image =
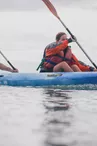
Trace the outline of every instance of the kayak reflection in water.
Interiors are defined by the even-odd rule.
[[[77,39],[75,37],[71,38],[68,39],[66,34],[63,32],[61,32],[56,35],[56,42],[51,43],[45,47],[44,53],[42,61],[40,66],[41,66],[40,72],[80,72],[93,71],[97,71],[97,69],[95,69],[95,68],[88,65],[87,65],[81,61],[80,62],[72,52],[71,50],[71,46],[68,46],[68,44],[73,42]]]
[[[9,71],[10,72],[14,72],[12,73],[18,72],[18,69],[12,69],[9,67],[1,63],[0,64],[0,70]]]

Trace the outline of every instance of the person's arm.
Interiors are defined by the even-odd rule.
[[[82,66],[83,71],[93,71],[97,72],[97,69],[93,67],[88,65],[81,61],[79,61],[81,68]]]
[[[54,55],[63,50],[68,46],[68,40],[67,40],[63,41],[63,42],[58,44],[57,46],[56,44],[56,47],[48,49],[46,49],[46,56]]]
[[[9,67],[8,67],[5,65],[1,63],[0,64],[0,70],[2,70],[12,72],[18,72],[18,69],[14,70]]]
[[[77,66],[79,67],[82,72],[93,71],[95,71],[96,73],[97,69],[95,69],[95,68],[88,65],[87,65],[81,61],[80,61],[76,58],[74,54],[72,54],[72,57],[74,61],[75,61]]]

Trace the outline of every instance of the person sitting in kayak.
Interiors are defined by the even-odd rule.
[[[77,65],[76,65],[74,61],[72,63],[72,55],[70,47],[67,45],[75,40],[71,39],[73,38],[67,39],[67,35],[63,32],[59,33],[56,36],[56,42],[50,44],[45,48],[44,53],[44,57],[43,55],[44,61],[44,62],[40,71],[41,73],[44,69],[47,72],[58,72],[62,71],[67,72],[71,72],[75,71],[77,72],[81,71]]]
[[[69,72],[73,72],[90,71],[96,71],[96,69],[92,67],[88,66],[82,62],[78,61],[78,60],[72,52],[70,46],[68,46],[69,43],[74,42],[74,39],[72,38],[67,39],[67,35],[63,32],[61,32],[56,35],[56,42],[54,42],[50,44],[45,48],[44,53],[42,61],[43,59],[43,61],[41,65],[41,69],[40,72],[62,72],[60,71]]]
[[[1,63],[0,64],[0,70],[2,70],[12,72],[18,72],[18,69],[14,69],[16,70],[10,68],[10,67],[7,66]]]

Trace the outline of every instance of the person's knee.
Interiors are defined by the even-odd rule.
[[[78,66],[74,64],[74,65],[71,66],[75,68],[77,67],[78,67]]]
[[[80,68],[75,64],[70,67],[74,70],[73,71],[77,72],[75,71],[79,72],[80,71],[81,72]]]
[[[63,67],[68,65],[64,60],[61,64]]]

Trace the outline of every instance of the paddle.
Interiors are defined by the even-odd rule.
[[[82,47],[77,40],[78,39],[75,39],[74,35],[73,35],[69,29],[68,29],[64,23],[60,18],[55,8],[49,0],[42,0],[46,5],[53,15],[57,18],[58,18],[58,19],[68,32],[75,41],[77,44],[87,57],[96,69],[97,69],[97,66],[96,65],[91,59]]]
[[[12,68],[13,70],[17,70],[16,69],[10,62],[4,55],[0,50],[0,53],[8,63]]]

